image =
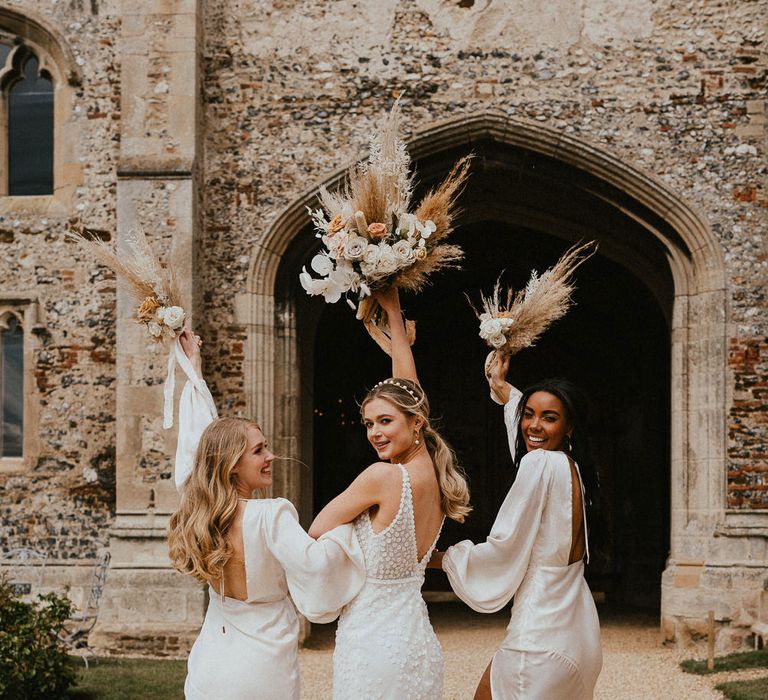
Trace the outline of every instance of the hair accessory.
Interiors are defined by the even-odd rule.
[[[415,393],[404,384],[399,382],[395,379],[389,379],[383,380],[376,384],[374,388],[377,388],[383,385],[387,384],[395,386],[407,392],[415,401],[419,401],[419,399]]]

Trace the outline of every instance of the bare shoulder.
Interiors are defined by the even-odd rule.
[[[369,466],[362,472],[358,478],[367,482],[383,485],[401,481],[401,474],[400,469],[396,468],[393,464],[385,462],[375,462]]]

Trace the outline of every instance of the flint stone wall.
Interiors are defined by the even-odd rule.
[[[0,2],[56,29],[72,51],[83,80],[72,88],[72,121],[78,124],[76,188],[67,211],[50,213],[16,203],[0,213],[0,295],[29,290],[39,298],[46,332],[34,338],[34,394],[39,403],[40,456],[27,470],[0,473],[3,548],[31,546],[48,550],[54,564],[85,563],[109,542],[116,501],[116,301],[114,280],[63,239],[68,224],[81,222],[112,236],[116,229],[120,138],[136,138],[136,159],[125,167],[149,169],[158,153],[171,159],[179,148],[179,120],[168,90],[173,80],[199,66],[202,72],[197,156],[191,166],[202,179],[196,290],[201,294],[200,329],[206,338],[206,371],[222,415],[246,412],[246,318],[250,263],[266,230],[287,205],[365,152],[369,133],[401,92],[405,129],[409,134],[444,118],[490,110],[547,125],[609,152],[665,183],[702,213],[724,250],[729,358],[726,379],[727,464],[723,465],[724,507],[746,513],[768,509],[768,381],[768,251],[766,247],[766,3],[658,2],[558,1],[539,8],[520,1],[363,0],[355,4],[300,1],[139,2],[131,16],[117,0]],[[768,613],[760,597],[768,567],[763,533],[746,545],[759,568],[744,578],[718,568],[702,576],[697,559],[665,574],[666,601],[695,611],[664,620],[671,636],[695,638],[697,596],[703,611],[722,591],[748,588],[719,611],[722,645],[740,644],[749,635],[746,623]],[[172,437],[161,431],[158,412],[149,412],[138,427],[135,483],[145,484],[147,494],[171,476]],[[143,186],[138,214],[153,239],[167,252],[174,239],[174,181],[159,179]],[[159,386],[164,374],[164,354],[148,345],[146,356],[130,358],[122,369],[144,386]],[[194,12],[202,16],[204,45],[196,66],[172,60],[175,37],[188,37]],[[716,558],[735,546],[732,537],[713,538],[717,513],[688,525]],[[121,41],[147,53],[141,71],[121,76],[118,57]],[[179,630],[192,625],[199,600],[191,592],[195,613],[179,613]],[[129,574],[122,575],[122,590],[130,590]],[[672,474],[674,480],[695,479],[697,475]]]

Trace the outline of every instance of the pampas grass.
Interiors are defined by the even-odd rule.
[[[411,291],[418,292],[425,286],[431,274],[445,268],[456,267],[465,255],[459,246],[441,243],[453,230],[453,221],[460,212],[456,206],[457,199],[463,190],[468,176],[472,155],[468,155],[459,160],[453,167],[443,182],[436,188],[427,193],[414,212],[417,218],[423,221],[431,219],[437,227],[428,240],[428,256],[422,260],[418,260],[410,267],[400,271],[393,281],[394,286]]]
[[[549,327],[553,323],[563,317],[572,305],[572,294],[575,288],[572,277],[576,269],[595,253],[597,246],[595,242],[574,245],[561,257],[555,265],[540,276],[534,270],[525,288],[516,293],[510,288],[503,303],[500,281],[497,281],[492,294],[487,297],[481,295],[481,312],[475,311],[482,322],[491,319],[510,319],[512,323],[504,333],[506,342],[500,347],[494,349],[511,356],[534,344]]]
[[[182,306],[181,293],[173,270],[162,265],[153,251],[142,228],[138,226],[129,231],[125,239],[125,249],[118,252],[113,245],[102,240],[90,229],[82,227],[68,231],[67,238],[76,243],[96,260],[110,269],[127,283],[127,289],[135,303],[139,305],[149,298],[155,298],[161,306]]]

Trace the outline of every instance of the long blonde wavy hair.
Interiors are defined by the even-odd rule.
[[[400,378],[395,378],[382,381],[371,389],[361,404],[361,415],[367,403],[376,398],[384,399],[408,416],[420,416],[423,421],[422,431],[425,445],[431,457],[441,494],[441,507],[446,516],[458,522],[462,522],[472,509],[469,504],[470,494],[465,474],[459,465],[456,455],[450,446],[430,424],[430,407],[424,391],[417,382]]]
[[[236,488],[236,478],[232,471],[247,448],[247,432],[249,428],[260,428],[256,423],[242,418],[220,418],[211,423],[203,432],[198,447],[192,472],[183,486],[179,507],[171,517],[169,524],[168,543],[170,560],[175,569],[205,582],[220,578],[222,569],[234,551],[227,535],[237,513],[238,494]]]

